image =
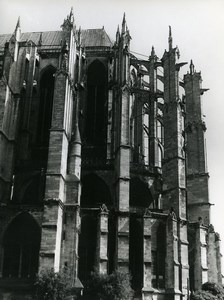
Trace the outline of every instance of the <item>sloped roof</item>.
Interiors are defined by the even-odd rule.
[[[111,47],[113,44],[111,40],[103,27],[102,29],[89,29],[83,30],[81,31],[82,35],[82,39],[81,39],[83,47]]]
[[[32,32],[22,33],[21,36],[20,42],[33,41],[37,46],[41,38],[42,45],[41,48],[52,49],[59,47],[61,44],[62,36],[63,32],[61,31],[47,31],[45,32]],[[105,31],[103,27],[102,29],[91,29],[83,30],[81,31],[82,35],[82,45],[85,47],[111,47],[113,44],[109,37]],[[5,43],[11,38],[12,34],[2,34],[4,35],[0,35],[0,48],[4,48]]]

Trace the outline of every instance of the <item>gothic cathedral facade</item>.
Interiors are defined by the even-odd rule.
[[[73,10],[61,25],[61,31],[21,33],[19,19],[13,34],[0,35],[0,299],[9,299],[29,299],[29,285],[40,270],[53,267],[57,271],[66,266],[70,267],[74,285],[81,284],[85,287],[85,283],[94,268],[101,273],[110,273],[117,269],[131,274],[133,287],[137,299],[154,299],[187,300],[190,291],[199,289],[205,281],[222,282],[219,242],[219,236],[210,223],[210,209],[204,137],[206,129],[201,110],[201,97],[206,90],[201,87],[201,74],[195,70],[191,61],[189,72],[180,80],[179,71],[185,63],[179,61],[180,55],[178,48],[172,46],[171,28],[169,33],[168,48],[161,59],[157,57],[153,47],[148,60],[138,59],[130,50],[130,36],[124,16],[121,28],[117,30],[115,41],[111,40],[103,28],[83,30],[75,28]]]

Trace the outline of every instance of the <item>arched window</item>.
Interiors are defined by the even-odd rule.
[[[160,167],[161,169],[162,166],[163,152],[161,145],[158,145],[158,167]]]
[[[130,206],[147,208],[147,206],[148,208],[153,201],[153,199],[151,193],[146,183],[145,183],[138,178],[132,178],[130,182]]]
[[[16,174],[14,177],[12,195],[12,200],[17,203],[28,204],[38,204],[44,198],[44,194],[45,178],[42,172],[41,171],[37,171],[36,170],[35,175],[29,173],[25,175],[24,173],[20,175],[21,174]]]
[[[86,109],[85,130],[85,137],[88,145],[95,147],[94,154],[101,157],[106,155],[106,134],[107,130],[106,126],[107,118],[107,97],[106,93],[107,77],[107,73],[103,63],[96,59],[88,68],[87,75],[87,105]]]
[[[164,129],[162,124],[158,119],[157,121],[157,137],[160,143],[163,144],[164,140]]]
[[[3,262],[3,268],[2,273],[4,278],[33,278],[38,270],[38,263],[40,243],[40,229],[38,225],[31,215],[27,213],[20,213],[11,223],[8,227],[4,235],[3,242],[3,251],[4,255]]]
[[[40,83],[40,97],[38,118],[37,127],[37,144],[39,149],[38,151],[38,155],[41,162],[42,167],[46,168],[48,151],[49,140],[50,132],[49,130],[51,126],[52,115],[53,99],[54,89],[54,85],[55,77],[54,79],[55,68],[49,65],[45,70],[41,76]]]
[[[164,288],[165,286],[165,267],[166,247],[166,229],[165,224],[161,223],[158,226],[156,233],[156,247],[154,251],[152,251],[152,257],[153,263],[152,261],[153,271],[153,279],[152,284],[154,288]]]

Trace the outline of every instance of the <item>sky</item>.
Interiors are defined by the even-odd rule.
[[[209,189],[210,193],[210,203],[215,204],[212,208],[211,219],[216,231],[220,233],[222,241],[222,251],[224,255],[224,198],[223,194],[224,180],[224,136],[223,132],[224,126],[224,74],[223,70],[224,64],[224,0],[137,0],[34,0],[0,0],[0,33],[13,33],[18,17],[20,16],[22,32],[58,30],[73,6],[74,10],[75,23],[84,29],[104,27],[111,38],[115,39],[117,26],[121,24],[124,11],[126,14],[126,18],[131,37],[131,51],[146,55],[141,58],[147,59],[151,51],[152,44],[154,46],[157,56],[162,57],[164,50],[168,48],[168,26],[172,26],[173,46],[178,45],[180,52],[180,61],[187,62],[193,59],[196,71],[201,71],[204,88],[209,88],[202,98],[203,112],[207,126],[206,139],[207,148],[208,166],[210,177]],[[188,71],[189,65],[183,68],[184,73]]]

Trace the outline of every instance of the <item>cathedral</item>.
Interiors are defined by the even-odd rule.
[[[12,34],[0,35],[0,300],[31,299],[33,282],[37,273],[51,267],[57,272],[66,266],[70,268],[72,285],[85,288],[85,284],[94,269],[103,274],[109,274],[116,270],[131,274],[131,283],[136,299],[149,300],[188,300],[191,292],[200,289],[202,284],[207,281],[221,283],[222,279],[221,268],[220,239],[210,222],[210,207],[208,187],[209,176],[206,163],[205,138],[206,127],[201,110],[202,95],[208,90],[202,87],[201,73],[196,71],[191,60],[188,72],[181,79],[179,72],[186,62],[181,62],[179,49],[173,46],[171,28],[169,28],[168,46],[161,58],[157,57],[153,46],[149,58],[144,60],[136,57],[129,46],[131,38],[124,15],[122,23],[113,40],[108,35],[104,28],[96,29],[82,29],[76,27],[72,10],[63,22],[59,31],[32,32],[22,32],[18,21]]]

